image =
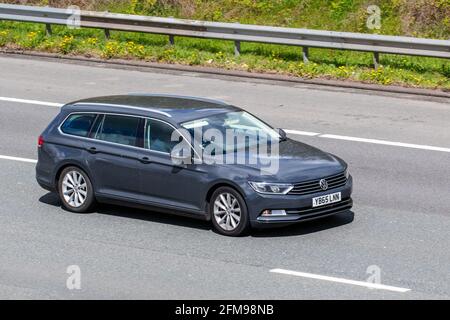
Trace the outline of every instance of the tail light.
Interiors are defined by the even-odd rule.
[[[38,148],[42,147],[44,143],[44,140],[42,136],[43,135],[39,136],[38,141]]]

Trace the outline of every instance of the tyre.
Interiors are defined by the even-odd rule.
[[[95,203],[95,198],[92,184],[87,174],[82,170],[80,168],[71,166],[64,169],[61,174],[58,183],[58,191],[63,207],[70,211],[78,213],[87,213],[92,209]]]
[[[229,187],[220,187],[212,195],[209,207],[212,222],[214,227],[219,233],[229,236],[239,236],[244,234],[248,231],[249,225],[249,218],[246,203],[242,196],[235,190]]]

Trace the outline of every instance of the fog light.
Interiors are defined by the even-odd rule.
[[[285,210],[264,210],[261,214],[261,216],[265,217],[272,216],[283,216],[287,215],[287,214]]]
[[[271,215],[271,211],[269,210],[264,210],[261,215],[262,216],[270,216]]]

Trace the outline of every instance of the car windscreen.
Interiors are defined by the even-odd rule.
[[[194,120],[180,124],[182,127],[188,130],[194,140],[195,144],[199,143],[203,149],[209,144],[213,144],[217,149],[221,149],[225,152],[234,152],[238,149],[253,147],[258,144],[262,136],[266,139],[274,139],[277,141],[281,138],[278,132],[263,122],[245,111],[237,111],[218,114],[199,119]]]

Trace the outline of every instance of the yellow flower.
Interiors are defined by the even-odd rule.
[[[70,50],[73,43],[74,38],[72,35],[68,36],[64,36],[62,40],[58,45],[60,51],[64,53],[68,53]]]
[[[96,45],[98,43],[98,39],[94,37],[91,37],[87,39],[87,43],[91,45]]]
[[[101,54],[103,58],[107,58],[108,59],[118,55],[120,50],[118,42],[114,41],[111,41],[107,42]]]
[[[27,38],[30,40],[32,40],[37,36],[37,32],[30,32],[27,34]]]

